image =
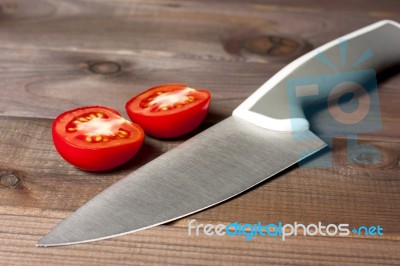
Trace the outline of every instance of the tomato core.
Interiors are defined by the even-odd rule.
[[[182,107],[195,101],[195,96],[191,95],[196,91],[194,89],[187,87],[181,90],[169,91],[159,91],[151,95],[145,99],[141,101],[140,106],[143,108],[150,108],[150,111],[155,112],[165,111],[175,109],[182,108]]]
[[[92,143],[103,142],[107,142],[123,138],[127,138],[131,135],[128,131],[122,128],[126,120],[122,118],[110,118],[104,113],[99,112],[97,113],[90,113],[84,114],[68,123],[66,127],[66,131],[72,133],[77,132],[80,134],[76,138]]]

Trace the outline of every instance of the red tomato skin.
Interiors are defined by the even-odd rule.
[[[123,145],[104,148],[97,148],[95,147],[91,148],[75,145],[65,140],[56,129],[58,121],[57,117],[52,124],[52,135],[55,148],[62,158],[73,165],[83,170],[96,172],[109,170],[125,163],[131,159],[139,150],[144,140],[144,131],[136,124],[135,127],[139,133],[139,137],[137,141],[130,143],[126,143]],[[119,115],[119,113],[111,109],[114,112]],[[65,112],[58,117],[60,117],[67,112]]]
[[[155,115],[148,115],[144,112],[136,110],[132,107],[135,97],[126,103],[126,110],[131,120],[141,126],[147,134],[160,139],[168,139],[180,137],[192,131],[199,126],[206,116],[209,109],[211,96],[207,90],[198,90],[199,93],[203,93],[207,96],[203,102],[183,111],[178,110],[174,113]],[[160,85],[154,88],[162,87]]]

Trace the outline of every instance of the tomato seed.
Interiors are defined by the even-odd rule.
[[[67,129],[68,132],[72,132],[76,131],[76,128],[71,128],[71,127]]]
[[[85,117],[81,117],[77,119],[82,122],[87,122],[87,119],[83,118]]]
[[[118,132],[124,135],[124,136],[128,135],[128,132],[124,131],[126,130],[121,130]]]
[[[92,118],[96,118],[96,115],[94,114],[90,114],[91,119]]]
[[[88,135],[85,139],[85,141],[90,142],[92,141],[92,138],[89,136]]]
[[[96,136],[95,138],[95,142],[96,141],[98,142],[102,140],[102,136]]]
[[[97,113],[97,116],[101,118],[105,117],[103,116],[105,115],[101,113]]]

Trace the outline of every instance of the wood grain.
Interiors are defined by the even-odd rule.
[[[124,113],[124,102],[140,91],[160,83],[179,82],[211,90],[213,97],[210,113],[203,124],[193,135],[229,116],[236,106],[276,72],[296,57],[328,41],[381,19],[400,20],[400,2],[388,0],[380,1],[343,0],[317,3],[311,0],[289,1],[233,0],[229,1],[129,0],[108,1],[102,0],[0,0],[0,265],[231,265],[299,264],[330,265],[345,264],[398,265],[400,260],[400,138],[399,123],[400,75],[398,66],[378,77],[383,130],[360,135],[356,146],[343,138],[334,139],[332,152],[319,155],[316,162],[325,163],[328,155],[332,155],[334,162],[333,168],[307,168],[294,166],[248,192],[217,206],[169,224],[113,239],[82,245],[49,249],[37,248],[33,245],[55,225],[95,195],[127,174],[174,147],[190,136],[171,141],[162,141],[147,137],[139,155],[125,165],[112,171],[96,174],[80,171],[62,160],[53,147],[50,132],[51,119],[65,110],[84,105],[107,105]],[[384,227],[384,237],[293,237],[285,241],[270,237],[255,237],[251,242],[239,237],[225,237],[188,236],[187,226],[190,219],[196,219],[197,223],[255,223],[259,221],[291,223],[349,223],[352,227],[378,225]],[[363,145],[373,146],[374,152],[359,148]]]
[[[345,140],[336,140],[335,158],[336,166],[331,169],[311,169],[294,167],[249,192],[217,206],[173,223],[128,236],[79,246],[49,250],[34,248],[35,242],[62,219],[101,191],[141,165],[176,146],[179,142],[168,142],[147,138],[140,155],[119,169],[98,175],[81,171],[64,162],[53,148],[50,133],[51,119],[4,118],[0,119],[1,152],[0,171],[2,183],[0,217],[1,244],[0,255],[11,253],[24,254],[24,259],[7,255],[6,261],[22,263],[34,262],[39,263],[50,259],[51,263],[61,263],[64,256],[68,257],[66,264],[108,263],[112,261],[124,264],[133,263],[127,258],[135,258],[135,263],[204,264],[219,262],[228,266],[235,255],[244,264],[280,263],[285,264],[293,261],[320,264],[339,262],[393,264],[400,258],[400,228],[398,224],[400,217],[400,186],[399,174],[400,143],[361,141],[379,148],[383,155],[380,164],[372,166],[362,161],[347,161]],[[287,244],[281,240],[257,237],[249,243],[243,239],[227,237],[207,239],[204,235],[188,238],[186,228],[190,219],[196,219],[198,223],[228,223],[236,221],[243,223],[256,223],[260,221],[291,223],[296,222],[308,224],[320,221],[324,223],[349,223],[352,227],[378,225],[384,227],[384,236],[377,239],[373,237],[358,239],[335,237],[331,239],[302,237],[289,239]],[[156,255],[165,254],[168,258],[161,259]],[[354,249],[356,254],[349,255],[349,249]],[[373,251],[365,253],[373,245]],[[265,248],[272,245],[274,249]]]
[[[242,237],[207,237],[203,235],[188,237],[186,228],[171,226],[160,226],[156,228],[117,238],[80,246],[69,246],[61,248],[38,249],[34,247],[37,238],[44,234],[51,228],[51,224],[59,222],[61,218],[56,218],[26,215],[1,214],[4,229],[0,237],[0,242],[2,246],[1,257],[6,259],[7,265],[56,265],[183,265],[263,265],[267,264],[286,265],[290,264],[327,265],[347,264],[356,265],[397,265],[399,260],[399,247],[391,240],[380,240],[378,246],[375,240],[363,239],[330,238],[316,237],[299,237],[290,239],[286,241],[270,237],[255,238],[250,242],[246,242]]]
[[[13,116],[53,118],[65,110],[84,105],[105,105],[113,107],[123,113],[126,100],[143,90],[159,84],[181,82],[190,86],[208,88],[213,94],[211,116],[214,123],[230,115],[234,108],[276,72],[296,57],[319,45],[377,20],[376,13],[384,13],[389,18],[395,18],[396,2],[392,1],[374,7],[374,11],[366,12],[364,6],[359,10],[354,10],[350,24],[343,20],[343,11],[339,4],[333,7],[325,6],[301,7],[294,3],[278,6],[253,2],[242,3],[234,1],[232,5],[217,3],[211,5],[201,4],[196,1],[174,2],[155,1],[151,3],[143,3],[139,1],[118,1],[111,5],[104,1],[43,1],[4,1],[0,2],[2,8],[0,34],[2,41],[0,45],[0,85],[2,89],[0,96],[0,115]],[[388,77],[381,77],[380,96],[387,105],[381,105],[385,128],[373,137],[394,136],[396,124],[393,119],[399,111],[397,101],[400,82],[399,67]],[[285,45],[272,44],[282,48],[271,49],[271,43],[257,42],[251,53],[245,49],[247,43],[261,36],[288,39],[293,47],[286,51]],[[96,72],[96,66],[103,66],[104,70]],[[264,49],[271,50],[271,54],[263,53]],[[329,24],[335,20],[334,28]],[[163,41],[155,41],[156,36]],[[114,66],[114,71],[106,66]]]

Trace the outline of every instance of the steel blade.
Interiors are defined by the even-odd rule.
[[[113,185],[95,197],[62,222],[47,235],[38,242],[38,246],[55,246],[81,243],[104,239],[133,232],[174,220],[199,211],[224,201],[248,189],[321,149],[326,145],[311,132],[307,131],[297,134],[295,139],[290,132],[278,132],[260,128],[238,118],[230,117],[208,129],[170,151],[160,156]]]

